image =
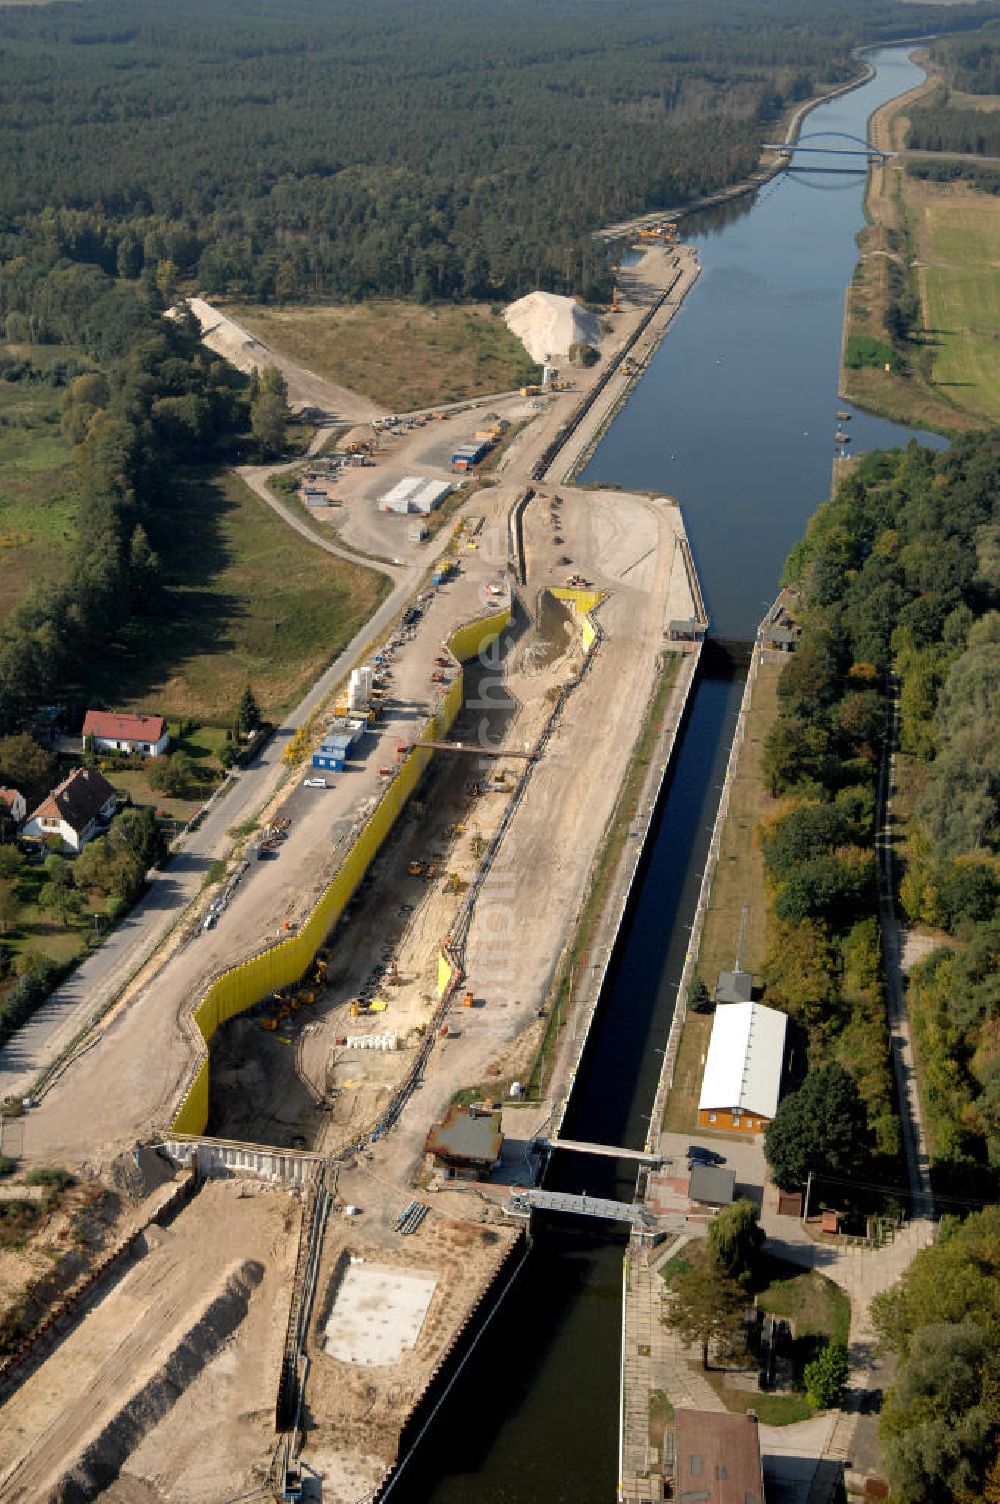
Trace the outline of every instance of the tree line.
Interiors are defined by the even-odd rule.
[[[880,737],[881,697],[894,674],[899,692],[900,732],[908,818],[899,895],[908,917],[943,930],[947,942],[909,973],[909,1007],[922,1066],[922,1095],[935,1180],[940,1191],[980,1196],[993,1188],[1000,1163],[1000,1053],[994,1041],[1000,1004],[1000,875],[1000,769],[996,732],[1000,717],[1000,438],[993,432],[957,439],[945,453],[910,445],[905,451],[865,456],[813,519],[786,566],[786,578],[802,590],[804,643],[781,676],[781,716],[767,743],[765,765],[773,793],[794,795],[797,806],[764,834],[765,861],[776,890],[771,982],[819,1043],[832,1038],[861,1091],[884,1046],[872,1016],[863,1038],[851,1039],[857,1021],[844,996],[880,988],[874,927],[860,915],[873,904],[870,846],[872,787]]]
[[[512,297],[538,286],[599,296],[609,291],[605,251],[590,237],[593,228],[639,210],[685,202],[741,178],[756,164],[759,142],[787,106],[851,75],[851,46],[906,31],[913,18],[897,0],[842,0],[819,11],[802,0],[706,0],[694,10],[680,0],[622,0],[611,19],[598,0],[447,4],[442,0],[345,0],[335,7],[297,0],[278,9],[254,3],[134,0],[109,18],[106,7],[83,3],[69,11],[14,8],[0,12],[0,57],[7,86],[0,97],[6,168],[0,188],[0,252],[14,255],[27,238],[122,279],[144,279],[170,298],[179,278],[195,281],[209,294],[270,300],[412,296],[423,299]],[[930,7],[920,18],[929,26],[956,22],[956,12]]]
[[[89,368],[71,379],[65,392],[62,427],[75,446],[76,530],[64,579],[36,589],[0,626],[0,735],[29,725],[35,708],[86,686],[88,663],[97,656],[122,649],[132,624],[162,608],[165,584],[157,545],[171,529],[171,501],[181,468],[212,460],[246,430],[250,416],[243,381],[199,344],[194,320],[164,320],[159,301],[116,281],[97,267],[71,264],[52,253],[0,265],[0,320],[29,322],[40,334],[81,351]]]

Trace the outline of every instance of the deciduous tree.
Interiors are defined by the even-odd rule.
[[[707,1253],[695,1258],[687,1269],[677,1274],[672,1281],[668,1308],[664,1319],[688,1345],[701,1345],[703,1368],[708,1369],[710,1344],[733,1340],[740,1330],[746,1298],[739,1284],[731,1278],[715,1258]]]

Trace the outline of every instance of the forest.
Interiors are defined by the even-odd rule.
[[[935,1183],[939,1194],[978,1197],[994,1192],[1000,1163],[1000,761],[995,733],[1000,714],[1000,437],[991,432],[957,439],[940,454],[912,444],[904,451],[865,455],[817,514],[786,565],[786,581],[801,591],[803,639],[780,681],[781,716],[768,741],[765,763],[772,792],[794,798],[793,807],[764,838],[765,861],[775,887],[771,981],[809,1028],[811,1041],[849,1067],[867,1104],[877,1152],[891,1149],[891,1105],[876,1083],[889,1081],[884,1033],[865,999],[866,987],[880,986],[871,838],[878,749],[883,735],[884,695],[899,688],[898,806],[905,812],[900,898],[907,919],[933,928],[941,943],[909,973],[908,1004],[920,1061],[922,1096]]]
[[[146,278],[170,298],[178,282],[193,281],[207,294],[266,300],[356,299],[376,294],[431,299],[510,298],[537,286],[592,295],[608,292],[606,262],[592,230],[634,211],[683,203],[741,178],[756,165],[758,142],[789,105],[858,71],[851,47],[912,30],[912,11],[893,0],[842,0],[821,9],[800,0],[706,0],[695,9],[679,0],[622,0],[611,12],[596,0],[446,4],[441,0],[344,0],[335,7],[299,0],[276,9],[259,3],[136,0],[131,4],[0,9],[0,128],[6,145],[0,189],[0,257],[49,254],[129,279]],[[978,24],[994,7],[927,8],[920,15],[925,26]],[[33,313],[37,336],[45,327],[41,308]]]

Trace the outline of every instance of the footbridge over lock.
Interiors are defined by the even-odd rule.
[[[659,1165],[665,1162],[666,1156],[643,1149],[631,1149],[558,1137],[553,1139],[540,1139],[535,1141],[542,1151],[553,1151],[557,1150],[620,1160],[626,1160],[648,1165]]]

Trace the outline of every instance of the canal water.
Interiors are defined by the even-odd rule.
[[[592,459],[583,479],[670,493],[681,502],[716,638],[747,642],[774,596],[784,558],[829,488],[839,403],[837,392],[844,294],[854,269],[865,174],[840,170],[850,158],[818,157],[808,172],[784,172],[755,195],[684,221],[683,238],[698,245],[703,271],[649,368]],[[611,1504],[616,1486],[623,1237],[613,1229],[555,1218],[538,1229],[531,1259],[399,1479],[394,1504]],[[638,1147],[644,1138],[743,684],[740,668],[710,648],[647,850],[637,896],[622,936],[566,1117],[566,1137]],[[870,83],[810,113],[803,129],[866,136],[870,112],[922,80],[904,47],[872,52],[877,71]],[[635,1168],[609,1160],[557,1154],[550,1181],[558,1187],[631,1199]],[[939,440],[856,412],[850,423],[853,450]]]

